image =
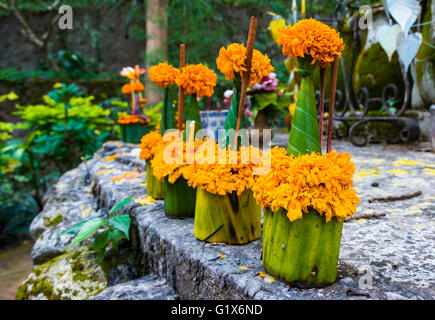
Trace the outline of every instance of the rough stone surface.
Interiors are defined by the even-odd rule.
[[[25,280],[18,290],[17,299],[24,300],[82,300],[99,293],[107,287],[107,279],[102,268],[98,262],[95,253],[86,247],[84,249],[73,251],[60,256],[36,268]]]
[[[345,223],[341,246],[338,278],[336,283],[323,289],[300,289],[267,275],[263,277],[258,274],[264,271],[261,261],[261,239],[244,246],[215,245],[199,242],[193,235],[193,219],[177,220],[168,219],[163,212],[163,202],[142,206],[133,201],[121,211],[132,214],[132,249],[141,255],[139,273],[154,273],[159,279],[154,283],[163,283],[172,288],[181,299],[435,299],[434,221],[435,203],[435,154],[410,151],[401,147],[370,146],[363,148],[357,148],[348,143],[334,141],[334,148],[339,152],[350,152],[357,168],[354,180],[361,201],[356,214],[386,213],[382,218],[354,220]],[[136,146],[113,142],[105,145],[83,169],[89,178],[90,186],[82,188],[65,180],[46,198],[45,216],[56,217],[55,213],[47,213],[60,203],[69,212],[75,212],[71,207],[71,200],[94,201],[96,214],[109,208],[125,196],[132,196],[135,200],[146,196],[146,175],[144,171],[144,162],[138,159],[139,151]],[[135,297],[129,292],[135,290],[152,299],[155,285],[144,279],[116,286],[104,293],[104,299],[128,299]],[[409,199],[391,202],[368,202],[375,197],[401,196],[421,191],[422,195]],[[54,234],[56,228],[44,227],[42,215],[35,223],[34,233],[45,237],[45,233]],[[130,279],[120,277],[110,285]],[[285,141],[286,137],[275,135],[276,139]],[[90,189],[93,195],[89,200]],[[168,299],[174,296],[168,293]]]
[[[108,288],[99,294],[89,299],[90,300],[174,300],[178,298],[173,289],[173,288],[167,285],[165,280],[159,278],[154,274],[145,277],[120,284]]]
[[[75,235],[63,235],[59,237],[61,233],[70,227],[80,222],[91,218],[108,216],[106,209],[97,210],[97,204],[96,200],[92,195],[91,186],[89,180],[88,164],[83,164],[78,168],[70,171],[63,175],[57,184],[48,191],[44,198],[44,209],[32,222],[30,226],[30,233],[35,242],[31,255],[34,264],[38,265],[46,262],[53,258],[66,252],[65,248],[73,241]],[[92,236],[83,243],[72,248],[72,250],[91,244],[95,236]]]

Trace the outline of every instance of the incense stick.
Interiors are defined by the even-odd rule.
[[[183,120],[184,114],[184,94],[183,89],[180,85],[179,89],[178,102],[178,130],[181,131],[182,129]],[[180,71],[184,66],[185,68],[185,45],[181,43],[180,48]]]
[[[331,152],[332,139],[333,123],[334,116],[335,102],[336,91],[337,83],[337,79],[339,62],[339,58],[340,57],[336,56],[332,66],[331,72],[330,91],[330,96],[329,115],[328,132],[327,149],[327,153]]]
[[[325,96],[326,78],[327,68],[324,68],[320,67],[320,95],[319,116],[319,123],[320,143],[320,147],[322,148],[323,141],[324,123],[323,119],[324,115],[324,108]]]
[[[243,114],[245,101],[247,94],[247,89],[249,85],[250,81],[250,74],[252,66],[252,59],[255,42],[256,34],[258,23],[258,19],[252,15],[250,24],[247,44],[246,59],[245,61],[246,69],[242,76],[241,93],[237,123],[235,135],[234,148],[237,149],[237,145],[239,130],[240,132],[241,121]]]

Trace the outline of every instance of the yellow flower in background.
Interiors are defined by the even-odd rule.
[[[268,29],[271,33],[271,35],[275,42],[278,43],[279,37],[279,31],[283,30],[286,26],[286,22],[284,18],[281,18],[277,19],[273,19],[270,23]]]
[[[185,94],[190,95],[196,94],[199,98],[207,96],[207,97],[211,97],[214,92],[214,88],[216,85],[217,77],[214,71],[208,68],[200,63],[201,64],[189,65],[183,68],[182,69],[180,75],[176,78],[176,83],[178,86],[183,88]]]
[[[150,67],[149,72],[149,76],[153,83],[162,88],[166,88],[174,85],[176,78],[180,75],[180,70],[165,62],[166,63],[160,63],[157,65]]]
[[[54,84],[53,88],[57,89],[62,87],[62,84],[59,82],[58,82]]]
[[[295,24],[287,27],[279,32],[278,44],[283,46],[282,50],[283,54],[293,58],[309,56],[313,58],[313,64],[319,61],[324,65],[333,62],[336,55],[340,56],[345,46],[342,39],[337,31],[323,23],[313,19],[305,19],[307,20],[302,20]]]
[[[292,117],[294,117],[296,105],[296,103],[291,103],[289,107],[289,111]]]
[[[242,44],[234,43],[226,47],[222,47],[220,50],[219,55],[216,61],[218,69],[224,74],[227,80],[234,80],[237,76],[240,80],[242,73],[246,71],[246,66],[245,64],[247,48]],[[262,54],[259,50],[254,50],[253,54],[250,78],[250,86],[260,82],[265,77],[269,75],[274,69],[268,56]]]
[[[253,188],[254,196],[257,202],[263,209],[269,208],[275,213],[281,208],[287,210],[287,216],[291,222],[301,218],[303,213],[307,213],[314,208],[320,215],[324,215],[328,223],[335,216],[340,222],[345,218],[354,214],[359,200],[357,193],[353,188],[353,177],[355,170],[354,164],[350,160],[351,154],[333,152],[323,155],[313,153],[298,157],[288,156],[287,150],[276,147],[271,150],[272,167],[270,173],[263,176],[259,176]]]

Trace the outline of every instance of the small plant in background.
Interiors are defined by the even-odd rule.
[[[109,213],[109,219],[96,218],[90,219],[79,223],[66,230],[59,235],[60,236],[64,234],[77,234],[71,244],[66,248],[67,250],[80,243],[89,237],[102,227],[104,229],[95,239],[92,246],[93,250],[97,253],[99,261],[102,262],[106,254],[106,249],[110,242],[112,248],[115,252],[119,252],[119,242],[121,239],[125,239],[129,240],[129,234],[131,219],[128,214],[123,214],[115,216],[112,215],[125,206],[131,201],[132,197],[128,197],[123,199],[113,206]]]

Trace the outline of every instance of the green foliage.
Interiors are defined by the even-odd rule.
[[[129,233],[131,222],[131,217],[127,214],[123,214],[112,217],[112,215],[125,206],[131,201],[132,197],[128,197],[119,201],[109,212],[109,218],[105,219],[99,218],[93,218],[79,223],[66,230],[59,235],[60,236],[64,234],[77,234],[71,244],[66,248],[67,250],[83,241],[93,234],[102,227],[104,230],[95,239],[92,247],[97,252],[99,261],[104,260],[107,245],[111,242],[112,249],[118,252],[118,244],[121,239],[125,239],[129,240]]]
[[[275,92],[260,93],[255,95],[251,96],[251,100],[253,112],[253,115],[249,118],[253,122],[258,114],[259,110],[263,110],[266,116],[267,120],[267,125],[271,127],[276,125],[282,120],[283,116],[288,110],[288,108],[292,100],[293,92],[284,92],[283,94],[279,94],[279,91],[288,89],[288,86],[279,85]]]
[[[23,106],[17,105],[15,114],[20,116],[24,120],[21,124],[21,129],[32,129],[23,146],[26,152],[33,153],[37,168],[54,166],[61,172],[71,169],[80,162],[80,155],[91,155],[102,146],[104,142],[114,135],[112,131],[113,120],[109,119],[110,111],[92,103],[94,97],[83,97],[78,87],[73,84],[68,86],[63,84],[43,97],[45,104]]]

